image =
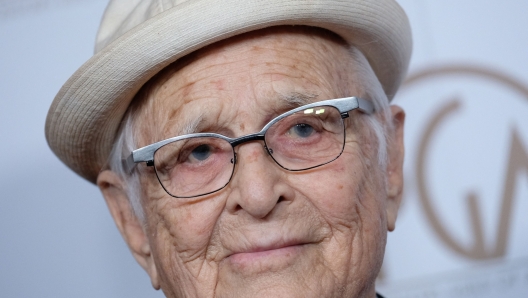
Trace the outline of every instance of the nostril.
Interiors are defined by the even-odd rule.
[[[280,196],[277,202],[277,204],[285,200],[283,196]]]

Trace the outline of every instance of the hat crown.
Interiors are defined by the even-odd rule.
[[[97,35],[94,52],[97,53],[109,44],[133,28],[142,23],[163,12],[189,0],[111,0],[108,5],[103,16]]]

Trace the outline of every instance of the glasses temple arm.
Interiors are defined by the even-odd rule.
[[[370,114],[372,114],[374,111],[374,106],[371,102],[358,97],[356,97],[358,105],[358,109],[365,113]]]

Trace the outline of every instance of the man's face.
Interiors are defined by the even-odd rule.
[[[152,169],[141,164],[142,203],[145,214],[144,235],[137,229],[124,236],[134,252],[138,249],[136,256],[147,269],[156,286],[158,282],[168,297],[334,297],[374,295],[373,283],[381,265],[386,240],[387,212],[397,212],[390,208],[385,174],[378,166],[376,141],[358,112],[353,112],[347,121],[346,142],[342,155],[335,161],[315,169],[299,172],[289,172],[276,165],[259,140],[236,147],[237,162],[231,182],[221,191],[197,198],[181,199],[169,196],[160,185]],[[285,97],[314,101],[350,96],[366,97],[366,90],[358,78],[358,63],[351,60],[346,48],[335,38],[305,28],[295,30],[275,29],[244,35],[204,49],[176,65],[177,71],[158,87],[140,113],[136,127],[140,130],[139,146],[182,134],[186,126],[195,122],[197,132],[214,132],[235,137],[259,131],[272,118],[294,107]]]

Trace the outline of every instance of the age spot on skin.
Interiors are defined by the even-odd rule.
[[[225,90],[225,84],[223,80],[214,80],[216,81],[212,81],[212,83],[215,87],[216,89],[221,91],[224,90]]]
[[[341,173],[346,171],[346,170],[345,166],[341,165],[342,166],[336,167],[335,171]]]
[[[258,160],[258,153],[256,152],[252,152],[248,157],[247,164],[252,163]]]

